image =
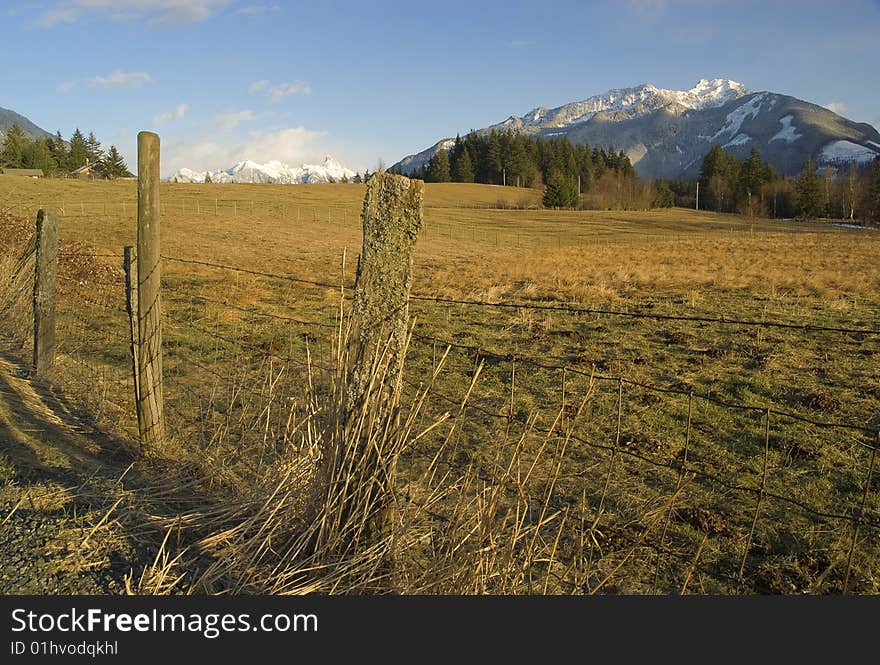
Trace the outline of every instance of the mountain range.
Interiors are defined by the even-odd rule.
[[[720,144],[726,151],[740,158],[748,156],[753,146],[758,148],[763,158],[782,174],[795,176],[809,158],[821,165],[865,164],[880,155],[880,134],[869,124],[851,121],[826,108],[789,96],[766,91],[753,93],[741,83],[725,79],[702,79],[691,89],[682,91],[662,89],[649,84],[615,90],[554,108],[538,107],[521,116],[511,116],[499,123],[475,131],[482,133],[512,131],[549,139],[563,137],[574,143],[623,150],[641,177],[692,178],[698,176],[702,159],[714,143]],[[426,164],[439,149],[449,150],[455,140],[446,137],[423,151],[403,158],[391,168],[407,175]]]
[[[32,122],[27,118],[11,110],[0,107],[0,144],[4,140],[6,131],[14,124],[18,124],[30,138],[47,137],[53,136],[51,133],[41,128]]]
[[[323,162],[318,165],[303,164],[296,168],[276,160],[262,164],[249,160],[239,162],[227,169],[211,171],[196,171],[186,168],[181,168],[168,179],[177,182],[204,182],[208,174],[212,183],[261,183],[284,184],[309,184],[333,182],[355,177],[356,173],[342,165],[330,155],[326,155]]]

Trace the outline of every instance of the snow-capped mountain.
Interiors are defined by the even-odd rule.
[[[691,90],[677,91],[658,88],[650,84],[645,84],[632,88],[611,90],[583,101],[570,103],[554,109],[539,107],[520,117],[513,116],[493,127],[500,129],[529,127],[548,128],[562,128],[589,120],[598,113],[612,114],[617,119],[632,119],[652,112],[664,107],[677,107],[681,110],[711,108],[721,106],[750,92],[745,86],[735,81],[720,79],[707,80],[702,78]]]
[[[539,107],[521,116],[510,116],[507,120],[477,131],[514,131],[548,138],[565,137],[573,142],[625,150],[641,177],[695,177],[698,173],[703,157],[715,142],[739,157],[747,156],[753,146],[781,173],[791,175],[798,173],[808,158],[822,165],[845,165],[851,163],[867,163],[880,154],[880,134],[868,124],[853,122],[823,107],[791,97],[771,92],[752,92],[741,83],[724,79],[702,79],[691,89],[681,91],[662,89],[649,84],[615,90],[551,109]],[[410,173],[428,162],[439,148],[449,149],[452,139],[444,139],[424,151],[404,158],[391,168]]]
[[[186,168],[181,168],[168,179],[172,181],[204,183],[208,174],[212,183],[257,183],[280,184],[308,184],[336,182],[346,179],[351,179],[357,174],[352,170],[347,168],[327,154],[322,164],[318,165],[303,164],[296,168],[276,160],[262,164],[249,160],[242,161],[227,169],[212,171],[196,171]]]

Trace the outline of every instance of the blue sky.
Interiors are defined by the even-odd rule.
[[[663,88],[688,89],[701,78],[731,78],[755,90],[772,90],[833,108],[847,117],[880,126],[877,36],[880,32],[880,0],[727,2],[707,0],[645,0],[581,2],[384,2],[380,0],[288,2],[250,0],[28,0],[0,3],[0,42],[15,65],[0,69],[0,106],[18,111],[49,131],[60,130],[67,138],[76,126],[95,132],[105,145],[116,144],[133,166],[137,131],[148,128],[162,135],[164,175],[183,165],[198,169],[227,167],[245,156],[262,162],[274,158],[293,164],[319,161],[327,152],[354,169],[374,168],[380,159],[387,165],[444,137],[525,113],[536,106],[556,106],[606,91],[648,82]]]

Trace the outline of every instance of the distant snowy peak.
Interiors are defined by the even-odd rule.
[[[523,127],[560,128],[587,121],[598,113],[614,114],[615,119],[639,117],[665,107],[673,111],[694,110],[718,107],[751,93],[745,86],[735,81],[724,79],[701,79],[696,85],[688,90],[681,91],[662,89],[650,84],[644,84],[636,87],[610,90],[603,94],[594,96],[582,101],[570,103],[553,109],[538,107],[520,117],[512,116],[495,127],[515,129]]]
[[[683,100],[682,104],[694,109],[703,108],[718,107],[751,93],[743,84],[729,79],[701,79],[693,88],[682,93],[673,91],[662,91],[674,95],[680,95]]]
[[[193,182],[204,183],[207,175],[213,183],[309,184],[325,183],[350,179],[356,175],[355,171],[345,167],[330,155],[326,155],[324,161],[319,165],[303,164],[298,167],[292,167],[278,160],[272,160],[263,164],[247,159],[238,163],[227,169],[212,171],[196,171],[186,168],[180,169],[168,179],[179,182]]]

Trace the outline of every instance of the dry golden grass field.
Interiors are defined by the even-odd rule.
[[[206,185],[161,184],[165,393],[170,441],[149,463],[164,470],[177,498],[156,504],[147,496],[124,500],[159,533],[177,523],[176,544],[163,543],[163,560],[134,575],[133,591],[359,591],[451,593],[875,593],[880,591],[880,473],[872,470],[880,416],[880,232],[839,228],[823,222],[777,221],[675,209],[658,211],[556,211],[539,209],[539,191],[478,185],[427,184],[424,199],[424,228],[416,244],[412,313],[415,322],[406,365],[401,406],[412,432],[398,464],[394,572],[361,587],[323,580],[308,587],[287,556],[276,555],[239,500],[260,496],[293,458],[313,455],[313,419],[332,390],[340,304],[348,302],[360,246],[363,185]],[[0,175],[0,210],[7,210],[0,249],[8,264],[26,242],[37,207],[57,208],[60,222],[59,353],[53,384],[102,431],[131,446],[136,437],[121,261],[123,245],[135,245],[136,183],[24,180]],[[8,305],[2,331],[27,358],[27,305]],[[132,516],[117,523],[121,539],[139,522]]]

